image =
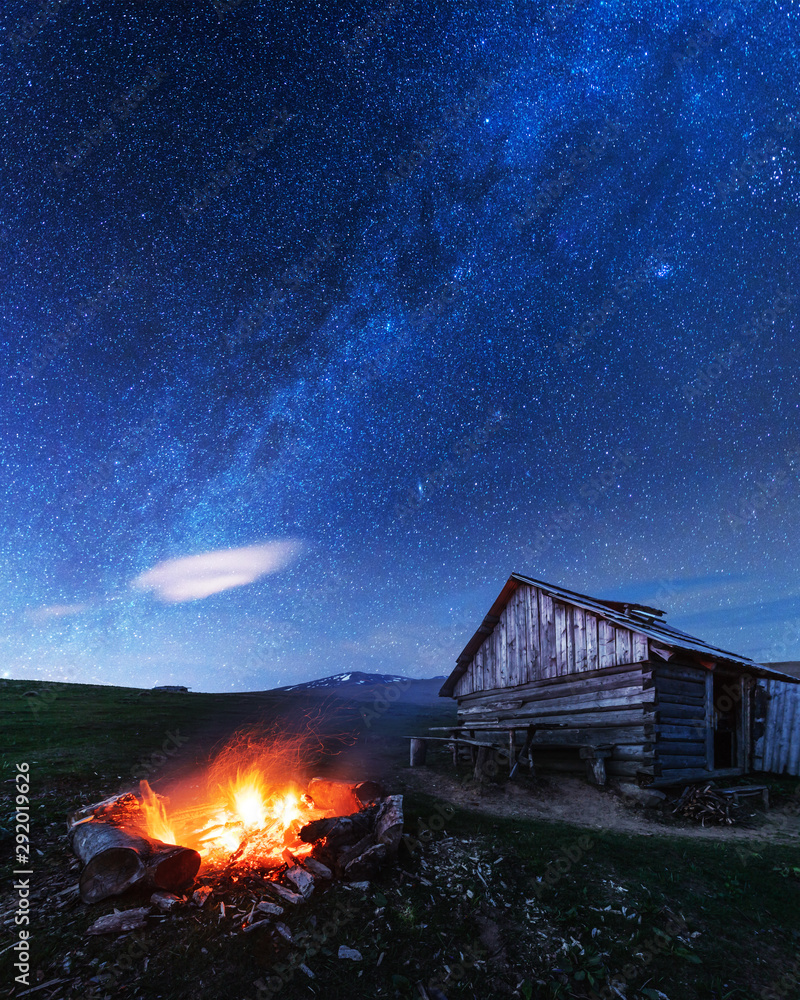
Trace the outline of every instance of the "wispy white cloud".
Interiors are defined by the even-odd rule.
[[[46,621],[52,618],[59,618],[79,614],[89,609],[91,605],[84,603],[78,604],[62,604],[42,607],[34,609],[30,609],[27,613],[28,617],[36,621]]]
[[[290,539],[234,549],[230,549],[167,560],[136,577],[132,582],[133,588],[152,591],[162,602],[173,603],[201,599],[226,590],[251,583],[263,576],[276,572],[286,566],[298,556],[302,548],[302,542]]]

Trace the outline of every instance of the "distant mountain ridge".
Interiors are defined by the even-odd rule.
[[[309,699],[316,698],[331,699],[352,703],[392,705],[398,711],[415,711],[436,706],[435,712],[443,711],[439,692],[446,678],[442,675],[426,678],[411,678],[396,674],[350,671],[301,683],[273,689],[275,693],[291,698]],[[450,699],[453,715],[455,703]]]
[[[399,675],[375,673],[367,673],[359,671],[347,672],[275,689],[282,691],[292,691],[313,690],[323,688],[332,688],[344,685],[410,683],[420,679],[414,679]]]

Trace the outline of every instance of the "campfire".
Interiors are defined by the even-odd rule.
[[[90,904],[135,887],[164,895],[185,892],[199,874],[204,880],[258,877],[284,902],[307,897],[320,880],[362,881],[370,878],[396,855],[402,833],[402,796],[388,795],[375,781],[348,782],[314,777],[305,785],[286,776],[299,762],[304,747],[297,742],[243,736],[225,748],[199,782],[184,783],[170,799],[155,792],[145,780],[137,791],[120,794],[78,810],[69,817],[68,826],[72,850],[85,865],[80,878],[81,898]],[[279,884],[282,877],[291,887]]]

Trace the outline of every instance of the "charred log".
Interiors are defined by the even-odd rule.
[[[139,883],[158,889],[172,891],[183,888],[193,880],[200,866],[200,855],[195,851],[149,838],[140,830],[134,827],[116,826],[110,823],[87,820],[74,825],[70,833],[72,850],[85,865],[79,881],[81,896],[84,902],[95,902],[123,892],[132,885]]]

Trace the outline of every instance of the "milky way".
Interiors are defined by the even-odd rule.
[[[176,682],[207,690],[263,688],[356,668],[421,676],[446,673],[512,570],[591,594],[656,603],[676,626],[763,661],[800,658],[798,358],[800,219],[798,3],[408,3],[285,7],[248,2],[192,5],[66,0],[51,4],[10,3],[2,12],[0,232],[4,363],[2,514],[2,665],[5,675],[143,685]],[[164,594],[135,584],[177,566],[203,578]]]

